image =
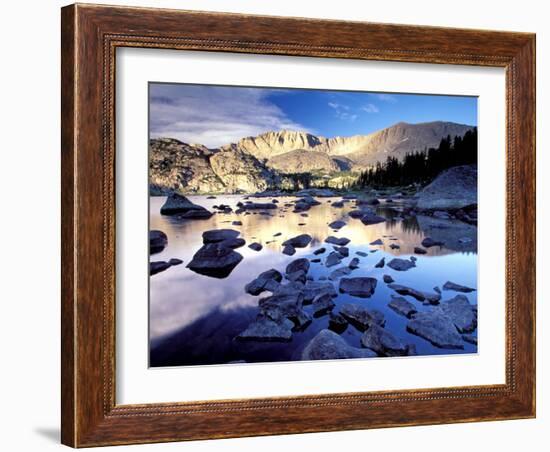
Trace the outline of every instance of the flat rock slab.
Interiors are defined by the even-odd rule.
[[[360,305],[353,303],[345,303],[340,310],[340,314],[346,318],[350,323],[360,330],[363,331],[371,325],[375,324],[381,326],[385,326],[385,319],[383,313],[375,309],[368,309]]]
[[[388,285],[388,287],[396,292],[401,295],[411,296],[419,301],[425,302],[428,304],[438,304],[441,298],[441,295],[437,293],[430,293],[417,290],[413,288],[398,284],[393,283]]]
[[[303,291],[304,299],[304,303],[310,303],[318,296],[325,294],[329,294],[333,298],[337,296],[337,293],[332,283],[327,281],[327,282],[310,281],[308,280],[305,284]]]
[[[367,277],[357,277],[353,278],[343,278],[340,280],[339,291],[353,296],[364,298],[368,298],[372,296],[376,289],[377,281],[375,278]]]
[[[442,313],[451,319],[457,329],[461,333],[471,333],[477,328],[477,318],[471,304],[465,296],[462,295],[458,295],[453,298],[442,302],[438,307]]]
[[[155,254],[160,252],[164,250],[167,245],[168,241],[167,235],[163,231],[157,230],[149,230],[149,248],[150,254]]]
[[[450,318],[445,315],[438,309],[430,311],[417,313],[414,318],[407,323],[407,330],[411,333],[419,336],[427,340],[435,346],[440,348],[451,349],[464,349],[463,340]]]
[[[202,236],[204,244],[221,242],[225,240],[236,239],[240,235],[240,231],[229,229],[217,229],[215,230],[210,230],[203,232]]]
[[[352,268],[346,266],[343,267],[339,268],[331,272],[328,278],[332,281],[338,280],[339,279],[352,273]]]
[[[474,291],[477,289],[450,282],[452,281],[447,281],[443,286],[443,290],[448,290],[461,292],[465,293],[469,293]]]
[[[341,337],[332,331],[326,329],[321,331],[307,344],[302,353],[302,360],[320,360],[337,359],[360,358],[369,358],[377,356],[373,351],[367,349],[363,349],[351,346]]]
[[[393,297],[388,306],[397,313],[408,318],[410,318],[417,313],[416,307],[411,303],[402,297],[391,296]]]
[[[256,321],[252,323],[242,332],[237,337],[237,339],[244,340],[268,342],[289,342],[292,338],[292,329],[294,325],[290,320],[286,319],[279,322],[270,319],[270,318],[260,315]]]
[[[407,259],[395,258],[394,257],[387,265],[391,268],[397,271],[406,271],[416,266],[415,262]]]
[[[295,248],[303,248],[307,246],[311,242],[312,238],[309,234],[301,234],[297,236],[287,240],[282,243],[284,247],[285,246],[289,245],[294,247]]]
[[[339,246],[346,246],[350,241],[350,239],[343,237],[339,238],[332,236],[330,236],[325,239],[325,242]]]
[[[200,248],[186,267],[197,273],[217,278],[226,278],[232,271],[242,260],[243,256],[230,248],[222,246],[218,243],[209,243]]]
[[[361,345],[364,347],[374,351],[380,356],[404,356],[408,355],[409,349],[408,345],[405,344],[398,338],[390,332],[375,324],[369,326],[361,338]]]

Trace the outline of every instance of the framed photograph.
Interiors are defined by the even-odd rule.
[[[62,8],[62,443],[78,447],[523,418],[535,417],[535,38],[534,34],[75,4]]]

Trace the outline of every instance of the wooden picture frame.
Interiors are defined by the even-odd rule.
[[[398,426],[527,418],[535,417],[535,34],[228,14],[76,4],[62,8],[62,423],[62,443],[78,447],[358,429]],[[120,406],[115,403],[115,132],[115,50],[119,47],[135,47],[338,58],[501,67],[506,69],[506,383],[501,385],[318,395],[310,396]]]

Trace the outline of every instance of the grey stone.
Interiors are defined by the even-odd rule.
[[[195,204],[185,197],[176,193],[171,193],[161,208],[159,212],[163,215],[167,215],[186,214],[194,212],[199,212],[203,215],[211,216],[213,214],[203,207]]]
[[[189,268],[197,273],[218,278],[226,278],[232,271],[242,260],[243,256],[230,248],[222,246],[218,243],[210,243],[205,245],[197,251],[187,266]]]
[[[252,323],[242,332],[237,337],[237,339],[244,340],[274,342],[287,342],[291,340],[293,324],[290,320],[286,319],[279,321],[275,321],[265,316],[260,315],[257,320]]]
[[[444,242],[435,240],[433,238],[429,237],[425,237],[422,241],[421,243],[423,247],[428,248],[435,246],[443,246],[444,244]]]
[[[383,313],[375,309],[368,309],[360,305],[352,303],[345,303],[340,310],[340,314],[347,319],[346,320],[357,328],[362,331],[366,330],[369,326],[375,324],[380,326],[384,326],[385,320]]]
[[[333,298],[337,296],[337,293],[334,286],[331,282],[317,282],[307,280],[303,289],[304,303],[311,303],[314,298],[321,295],[325,294],[329,294]]]
[[[383,245],[383,241],[380,239],[378,239],[370,243],[370,245]]]
[[[341,263],[341,255],[337,252],[334,251],[329,254],[326,259],[325,263],[326,267],[331,267],[335,265],[337,265]]]
[[[401,341],[401,340],[385,329],[375,324],[371,324],[361,338],[361,343],[363,347],[370,349],[377,353],[380,356],[404,356],[408,355],[409,347]]]
[[[218,229],[214,230],[210,230],[203,232],[202,236],[204,244],[211,243],[215,243],[237,238],[240,234],[240,232],[235,230],[229,229]]]
[[[294,255],[296,252],[295,248],[291,245],[285,245],[282,251],[282,253],[290,256]]]
[[[404,316],[410,318],[418,312],[414,305],[406,300],[402,297],[393,296],[388,306],[393,310],[399,314]]]
[[[326,244],[327,243],[329,243],[340,246],[346,246],[350,241],[350,239],[344,237],[340,238],[334,237],[335,236],[330,236],[325,239]]]
[[[157,261],[153,262],[150,262],[149,269],[149,273],[151,276],[166,270],[170,268],[171,264],[167,262],[163,261]]]
[[[411,333],[419,336],[427,340],[437,347],[448,349],[463,349],[464,347],[461,335],[459,335],[453,322],[438,309],[426,312],[420,312],[416,314],[414,318],[407,323],[407,330]]]
[[[414,262],[410,260],[398,258],[393,258],[387,265],[391,268],[397,271],[406,271],[416,266]]]
[[[329,226],[330,228],[338,230],[345,226],[346,224],[347,223],[341,220],[337,220],[330,223]]]
[[[446,210],[459,209],[477,204],[477,165],[466,165],[453,167],[439,174],[434,181],[427,186],[418,194],[417,203],[417,208],[425,210]]]
[[[262,273],[256,278],[245,286],[245,291],[252,295],[258,295],[266,290],[273,291],[278,285],[282,280],[282,274],[278,271],[274,269],[270,269]]]
[[[307,273],[308,272],[310,267],[310,263],[308,259],[304,258],[300,258],[294,260],[288,264],[286,268],[285,273],[290,274],[295,272],[301,270],[305,273]]]
[[[376,265],[375,263],[375,268],[383,268],[385,264],[385,258],[382,258]]]
[[[341,337],[332,331],[326,329],[321,331],[307,344],[302,353],[302,360],[321,360],[336,359],[359,358],[369,358],[377,356],[374,352],[368,349],[363,349],[351,346]]]
[[[166,235],[163,231],[157,230],[149,230],[149,250],[150,254],[155,254],[160,252],[164,250],[168,243],[168,239]]]
[[[254,251],[258,251],[262,250],[263,246],[259,243],[258,242],[254,242],[250,244],[247,246]]]
[[[461,292],[466,293],[472,292],[476,290],[477,289],[457,284],[450,281],[447,281],[443,286],[443,290],[449,290]]]
[[[394,280],[391,275],[385,274],[387,275],[383,275],[383,279],[384,283],[389,284],[393,283],[394,281]]]
[[[316,296],[313,300],[312,307],[314,317],[318,317],[324,314],[333,309],[335,305],[330,294],[327,293]]]
[[[339,291],[353,296],[364,298],[368,298],[372,296],[376,289],[377,281],[375,278],[367,277],[357,277],[353,278],[343,278],[340,280]]]
[[[307,246],[311,242],[312,238],[309,234],[302,234],[287,240],[283,242],[283,246],[291,245],[295,248],[303,248]]]
[[[464,295],[458,295],[453,298],[442,302],[437,308],[445,315],[450,318],[460,333],[470,333],[476,329],[477,325],[477,318],[472,309],[472,306]]]

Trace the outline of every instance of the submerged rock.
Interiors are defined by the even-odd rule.
[[[205,245],[197,251],[187,266],[189,268],[197,273],[218,278],[226,278],[232,271],[242,260],[243,256],[230,248],[225,247],[218,243],[210,243]]]
[[[328,278],[332,281],[334,281],[340,279],[341,277],[349,275],[352,271],[351,267],[345,266],[340,268],[339,268],[331,272]]]
[[[414,305],[406,300],[402,297],[391,296],[393,297],[388,306],[397,313],[406,317],[410,318],[418,312]]]
[[[287,240],[282,243],[283,246],[291,245],[295,248],[303,248],[307,246],[311,242],[312,238],[309,234],[301,234],[297,236]]]
[[[192,203],[189,199],[184,196],[180,195],[176,193],[171,193],[167,198],[163,206],[161,207],[160,212],[163,215],[190,214],[189,218],[193,217],[193,215],[204,215],[209,217],[213,214],[203,207]]]
[[[149,230],[149,250],[150,254],[155,254],[160,252],[164,250],[167,245],[168,241],[167,235],[163,231],[157,230]]]
[[[356,251],[355,255],[356,253],[359,256],[363,257],[367,257],[368,255],[368,253],[360,251]]]
[[[340,314],[353,325],[357,328],[362,331],[366,330],[371,325],[375,325],[384,326],[385,320],[383,313],[374,309],[368,309],[360,305],[351,303],[345,303],[340,310]]]
[[[362,346],[374,351],[380,356],[407,356],[410,348],[390,332],[375,324],[370,325],[361,338],[361,342]]]
[[[464,347],[462,338],[458,333],[454,324],[451,320],[438,309],[426,312],[420,312],[416,314],[414,318],[407,323],[407,330],[411,333],[419,336],[427,340],[435,346],[440,348],[453,349],[463,349]]]
[[[387,275],[383,275],[383,279],[384,283],[389,284],[394,282],[394,280],[391,275],[385,274]]]
[[[391,268],[397,271],[406,271],[416,266],[414,261],[408,260],[407,259],[393,258],[387,265]]]
[[[302,353],[302,360],[319,360],[336,359],[359,358],[368,358],[378,356],[374,352],[368,349],[363,349],[351,346],[341,337],[337,334],[327,329],[321,331],[307,344]]]
[[[457,284],[450,281],[447,281],[443,286],[443,290],[449,290],[467,293],[475,291],[477,289]]]
[[[335,236],[330,236],[325,239],[326,244],[327,243],[328,243],[340,246],[346,246],[350,241],[350,239],[344,237],[340,238],[334,237]]]
[[[204,244],[211,243],[215,243],[237,238],[240,234],[240,232],[235,230],[229,229],[218,229],[214,230],[210,230],[203,232],[202,236]]]
[[[387,286],[401,295],[406,295],[411,296],[419,301],[426,302],[430,304],[437,304],[441,298],[441,295],[436,293],[430,293],[424,292],[402,285],[392,283]]]
[[[344,278],[340,280],[339,291],[350,295],[363,298],[370,298],[376,289],[377,281],[375,278],[367,277],[356,277],[354,278]]]
[[[255,279],[249,283],[245,287],[245,291],[252,295],[258,295],[266,290],[273,292],[279,285],[282,280],[282,274],[278,271],[274,269],[270,269],[262,273]]]

